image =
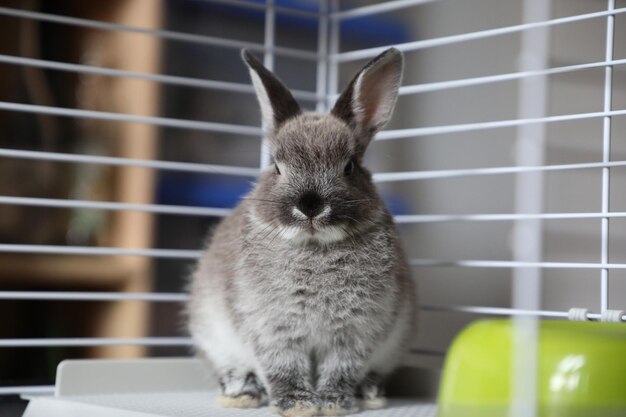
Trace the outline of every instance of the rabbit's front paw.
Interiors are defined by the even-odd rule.
[[[272,411],[285,417],[306,417],[319,415],[319,397],[314,393],[306,391],[299,391],[280,396],[272,401]]]
[[[358,407],[356,405],[356,401],[353,395],[349,395],[336,393],[324,393],[321,398],[321,411],[324,416],[341,416],[354,413],[358,411]]]
[[[261,402],[261,398],[259,397],[246,394],[241,395],[233,396],[220,395],[216,398],[216,402],[223,407],[230,408],[255,408],[260,406]]]
[[[368,398],[363,400],[363,407],[371,410],[380,409],[385,407],[387,403],[387,401],[385,397],[377,397],[373,398]]]

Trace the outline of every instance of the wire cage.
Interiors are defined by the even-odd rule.
[[[0,327],[0,395],[50,395],[55,366],[65,358],[134,358],[189,355],[191,340],[179,328],[178,310],[187,299],[185,284],[189,266],[198,258],[205,233],[250,189],[250,183],[269,163],[253,89],[238,53],[242,47],[254,52],[285,81],[304,108],[326,112],[356,69],[392,44],[405,53],[406,67],[394,118],[372,145],[366,161],[398,224],[420,291],[420,328],[408,366],[439,370],[450,341],[467,323],[481,316],[529,317],[565,320],[626,321],[625,205],[626,129],[626,43],[626,3],[619,0],[405,0],[340,2],[336,0],[138,0],[89,5],[71,1],[45,2],[0,0],[0,63],[6,77],[0,84],[0,176],[0,289],[1,309],[13,322]],[[80,391],[82,377],[101,370],[95,362],[81,362],[86,368],[68,368],[65,388],[72,396],[112,392],[116,384],[86,384],[90,390]],[[140,360],[127,369],[169,369],[170,364]],[[412,403],[411,415],[435,415],[435,406]],[[14,358],[31,363],[29,369],[16,365]],[[114,370],[122,362],[105,362]]]

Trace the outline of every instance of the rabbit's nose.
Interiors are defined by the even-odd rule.
[[[296,205],[296,208],[305,215],[311,219],[323,211],[324,201],[320,195],[315,192],[307,192],[301,195]]]

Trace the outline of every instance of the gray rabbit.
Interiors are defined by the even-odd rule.
[[[284,416],[342,415],[357,411],[356,395],[362,395],[365,408],[382,407],[385,403],[380,386],[384,377],[397,367],[408,349],[415,325],[415,287],[391,216],[375,189],[369,171],[362,166],[364,152],[375,134],[387,123],[394,107],[403,69],[403,54],[392,47],[368,63],[354,78],[340,96],[330,114],[303,112],[287,88],[248,51],[242,52],[256,90],[274,164],[263,171],[254,189],[218,227],[205,254],[198,264],[191,283],[191,300],[188,306],[189,328],[199,352],[206,357],[219,377],[222,393],[217,402],[227,407],[257,407],[269,399],[272,410]]]

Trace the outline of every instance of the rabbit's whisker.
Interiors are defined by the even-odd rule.
[[[354,200],[350,200],[342,201],[342,203],[346,203],[361,202],[367,202],[376,201],[373,199],[356,199]]]
[[[264,238],[262,240],[270,233],[271,233],[273,229],[272,227],[275,226],[271,223],[269,223],[267,224],[261,228],[261,230],[257,232],[251,240],[253,241],[260,237],[260,236],[264,234]]]
[[[282,235],[284,228],[278,226],[273,230],[276,230],[277,231],[269,241],[266,246],[267,247],[271,250],[271,246],[275,239],[280,235]]]
[[[281,202],[276,200],[265,199],[255,198],[245,197],[241,199],[243,200],[258,201],[268,202],[276,204],[281,204]]]
[[[272,226],[268,232],[264,234],[261,240],[264,241],[265,241],[271,236],[278,230],[280,229],[280,226],[276,225],[272,225]]]

